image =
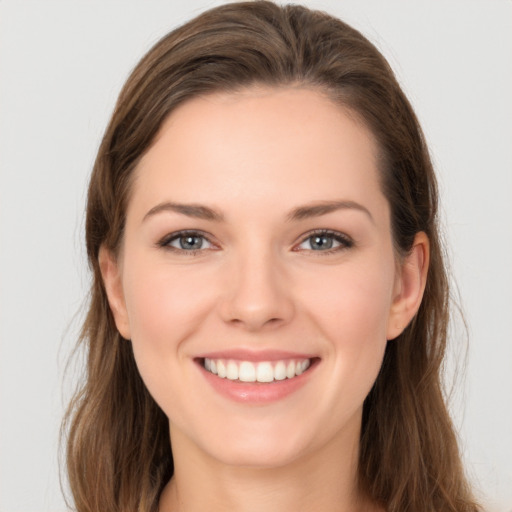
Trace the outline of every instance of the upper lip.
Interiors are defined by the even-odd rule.
[[[220,359],[258,362],[267,361],[274,361],[294,359],[311,359],[318,356],[311,354],[288,351],[270,349],[262,350],[232,349],[227,350],[220,350],[201,354],[196,358],[201,359],[207,358],[210,359]]]

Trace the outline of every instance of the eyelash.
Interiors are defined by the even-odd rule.
[[[197,249],[179,249],[170,245],[174,241],[187,236],[201,238],[207,241],[209,244],[214,245],[210,240],[207,234],[201,231],[193,230],[184,230],[182,231],[174,232],[166,236],[160,240],[157,244],[159,247],[181,255],[189,255],[193,256],[203,251],[208,250],[203,248]]]
[[[297,252],[302,252],[317,253],[318,256],[333,254],[350,248],[354,246],[353,240],[343,233],[331,230],[322,229],[318,229],[306,233],[301,239],[299,246],[316,236],[317,237],[325,237],[330,238],[341,245],[326,250],[300,249],[295,246],[293,250]],[[176,232],[167,235],[158,242],[156,246],[184,256],[189,255],[194,256],[203,251],[210,250],[201,248],[197,249],[187,249],[177,248],[170,245],[173,242],[187,236],[201,238],[207,241],[211,245],[216,246],[209,238],[207,234],[201,231],[193,230],[185,230]]]
[[[327,237],[332,239],[340,244],[339,246],[325,250],[316,251],[311,249],[302,249],[294,248],[294,250],[298,252],[307,251],[311,253],[318,253],[315,255],[319,256],[328,255],[352,248],[354,244],[353,240],[349,237],[341,232],[323,229],[316,229],[305,234],[298,245],[301,245],[314,237]]]

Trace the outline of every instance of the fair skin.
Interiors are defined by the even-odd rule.
[[[365,126],[320,93],[306,88],[253,88],[237,93],[219,93],[188,101],[171,115],[138,166],[128,207],[123,245],[117,257],[102,248],[99,261],[118,331],[132,343],[137,365],[148,390],[168,417],[176,473],[161,497],[160,512],[237,510],[242,512],[279,511],[347,511],[379,510],[358,494],[356,476],[363,401],[378,375],[387,341],[398,336],[416,313],[423,293],[428,265],[428,239],[420,232],[409,255],[398,258],[392,247],[389,206],[379,186],[376,143]],[[263,382],[253,382],[252,370]]]

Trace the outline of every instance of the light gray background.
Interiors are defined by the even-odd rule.
[[[88,280],[83,247],[83,214],[86,183],[101,136],[121,86],[133,65],[154,42],[171,28],[218,2],[199,0],[175,1],[48,1],[0,0],[0,512],[64,511],[58,476],[58,432],[64,404],[70,395],[73,373],[64,381],[64,364],[75,340],[81,314],[75,317],[87,290]],[[504,0],[418,1],[310,1],[305,4],[335,13],[369,36],[389,59],[417,111],[428,138],[441,183],[443,210],[455,278],[459,286],[469,327],[470,344],[466,376],[459,381],[452,405],[468,469],[493,512],[512,512],[512,110],[512,2]],[[449,375],[460,356],[454,351]],[[453,338],[460,339],[460,327]]]

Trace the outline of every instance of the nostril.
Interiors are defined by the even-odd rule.
[[[276,327],[291,320],[294,315],[294,308],[292,298],[286,291],[286,287],[257,286],[253,282],[251,286],[246,282],[238,285],[232,293],[228,291],[220,299],[217,309],[223,321],[233,326],[239,326],[251,331],[255,331],[264,328]]]
[[[235,319],[236,325],[244,326],[247,330],[252,331],[257,331],[261,329],[276,327],[284,322],[284,319],[276,317],[273,317],[266,320],[264,319],[254,317],[241,320],[239,319]]]

